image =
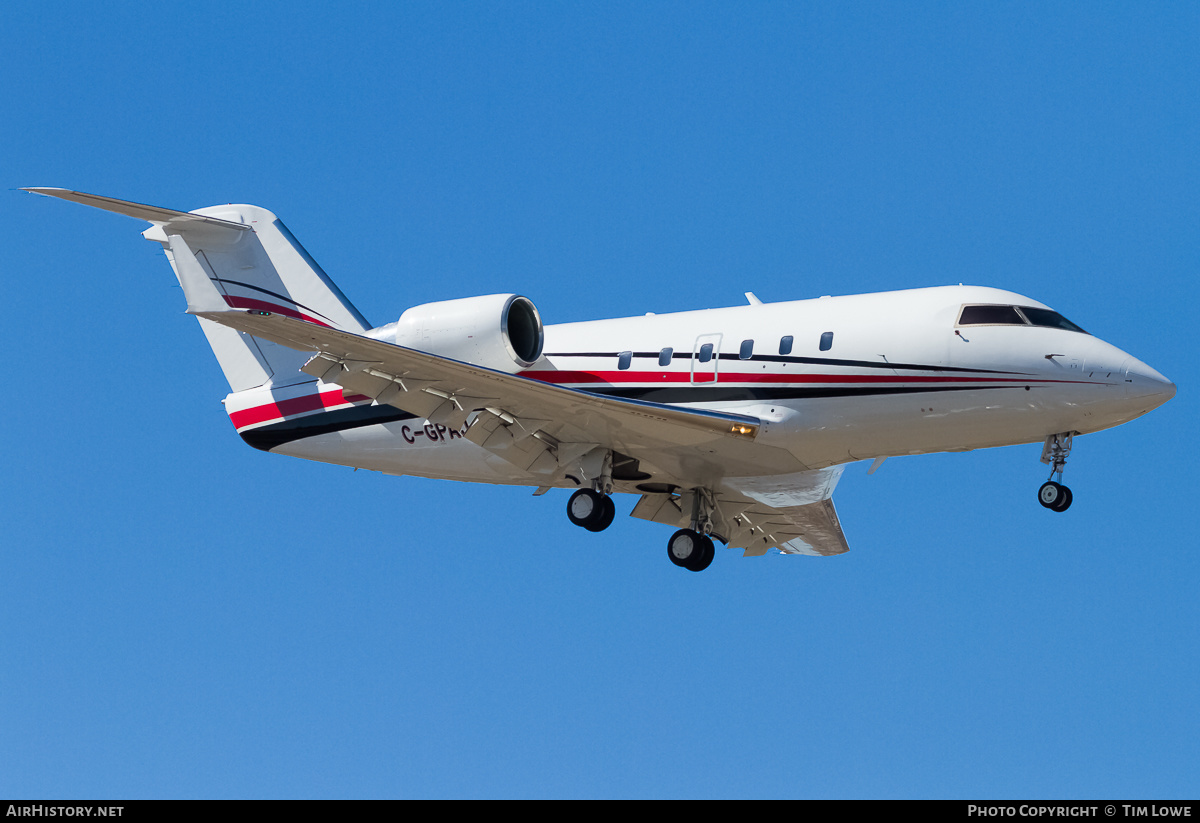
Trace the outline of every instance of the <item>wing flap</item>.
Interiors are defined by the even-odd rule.
[[[830,496],[844,467],[835,466],[781,477],[732,477],[724,480],[716,497],[713,530],[731,547],[744,549],[744,556],[760,556],[775,548],[784,554],[805,554],[815,556],[828,556],[848,552],[849,546]],[[632,511],[632,516],[681,528],[690,527],[691,507],[686,498],[675,494],[645,494]]]

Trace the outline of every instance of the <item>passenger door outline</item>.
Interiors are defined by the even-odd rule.
[[[691,384],[707,384],[717,382],[719,369],[721,334],[715,333],[697,336],[693,349],[691,369]],[[700,358],[702,349],[707,345],[712,345],[711,358],[706,362],[701,362]]]

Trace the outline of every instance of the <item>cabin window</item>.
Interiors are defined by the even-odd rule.
[[[744,360],[751,360],[753,353],[754,343],[753,339],[748,339],[743,341],[742,341],[739,352],[739,359]]]
[[[632,357],[632,351],[624,351],[619,354],[618,359],[618,366],[619,370],[626,370],[630,368]]]
[[[820,351],[829,351],[832,346],[834,334],[832,331],[827,331],[822,334],[820,338],[819,347]]]
[[[1025,322],[1014,306],[995,305],[964,306],[959,321],[959,325],[1025,325]]]
[[[665,367],[670,365],[673,357],[673,349],[670,347],[666,347],[661,350],[659,354],[658,361],[659,366]]]
[[[781,338],[779,346],[779,355],[787,355],[791,353],[793,345],[793,336],[788,335]]]
[[[698,358],[700,362],[705,363],[709,362],[712,358],[713,355],[714,345],[710,343],[706,343],[701,346],[699,350]]]

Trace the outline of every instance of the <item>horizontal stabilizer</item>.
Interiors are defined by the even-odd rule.
[[[42,187],[29,187],[21,189],[28,192],[57,198],[132,217],[154,223],[168,226],[177,231],[190,226],[204,226],[225,228],[243,231],[249,229],[248,225],[190,213],[97,195],[84,193],[62,188]]]

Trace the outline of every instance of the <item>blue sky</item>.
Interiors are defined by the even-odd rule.
[[[548,323],[737,304],[748,289],[769,301],[964,282],[1008,288],[1042,301],[1175,380],[1179,396],[1144,419],[1078,440],[1066,473],[1075,504],[1062,516],[1038,507],[1039,446],[889,460],[874,476],[850,466],[835,496],[853,551],[837,558],[719,556],[705,574],[685,574],[665,561],[666,528],[630,519],[625,498],[609,531],[590,536],[567,523],[564,495],[383,476],[254,452],[237,438],[219,402],[228,390],[164,259],[133,219],[0,190],[4,283],[16,297],[5,317],[9,385],[27,395],[6,405],[0,496],[0,797],[1196,797],[1200,748],[1194,408],[1200,169],[1200,12],[1195,4],[530,4],[281,4],[96,7],[68,2],[5,11],[0,149],[7,186],[60,186],[181,209],[244,201],[275,210],[373,324],[386,323],[417,302],[499,292],[528,294]]]

